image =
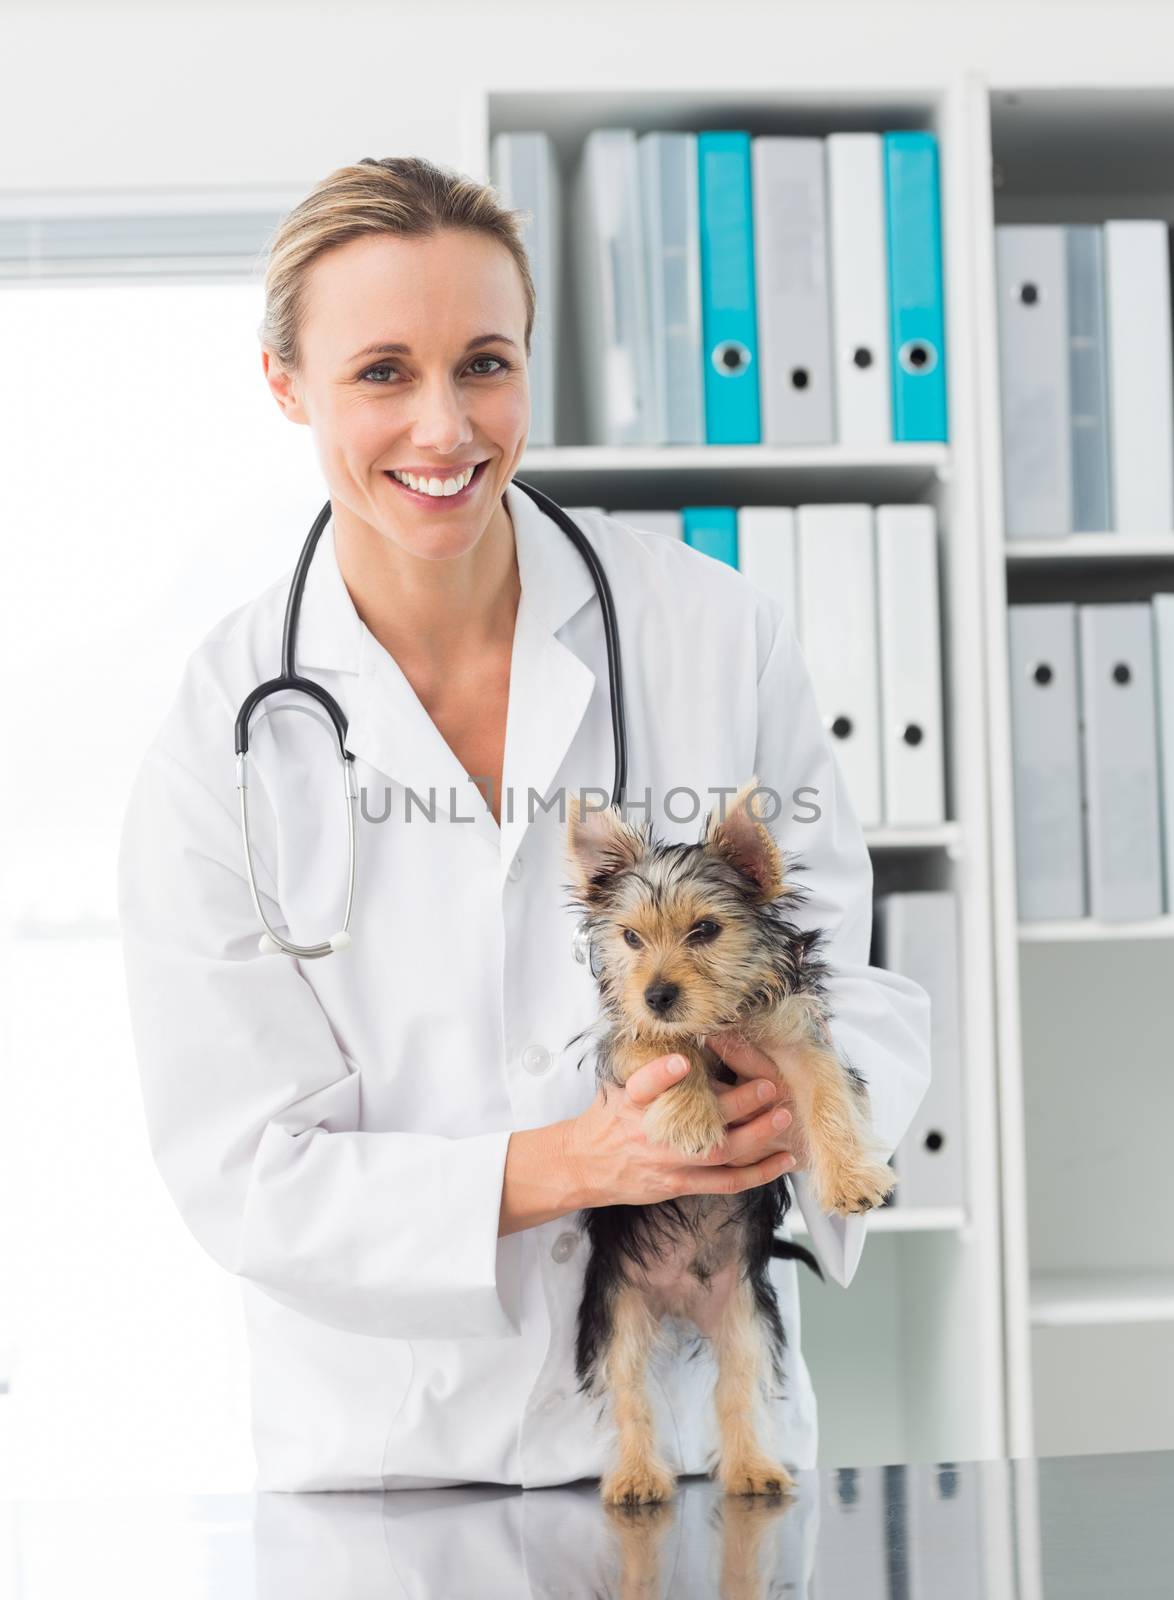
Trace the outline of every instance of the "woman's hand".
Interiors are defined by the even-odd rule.
[[[622,1089],[609,1085],[583,1113],[564,1124],[563,1158],[581,1207],[615,1204],[651,1205],[686,1194],[732,1194],[768,1183],[792,1169],[795,1159],[787,1149],[784,1130],[773,1125],[773,1117],[779,1110],[789,1126],[791,1113],[778,1105],[774,1066],[769,1078],[715,1087],[728,1134],[722,1145],[705,1157],[689,1157],[667,1146],[649,1143],[643,1129],[643,1112],[657,1096],[680,1081],[684,1073],[671,1071],[669,1061],[681,1058],[661,1057],[636,1070]]]
[[[809,1164],[809,1152],[800,1123],[796,1123],[794,1097],[783,1075],[787,1062],[784,1055],[777,1060],[749,1041],[738,1030],[728,1030],[705,1036],[704,1041],[740,1079],[752,1081],[769,1081],[776,1086],[776,1103],[791,1112],[787,1138],[779,1141],[780,1147],[789,1149],[795,1158],[795,1170],[805,1170]],[[733,1093],[738,1085],[718,1088],[719,1099],[723,1093]]]

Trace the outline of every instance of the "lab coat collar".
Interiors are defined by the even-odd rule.
[[[356,675],[359,681],[347,696],[351,706],[346,748],[381,773],[416,792],[425,806],[435,800],[437,814],[464,819],[500,855],[502,872],[508,868],[528,827],[530,787],[545,797],[583,718],[597,679],[592,671],[556,634],[595,593],[591,572],[561,528],[511,481],[504,494],[514,531],[521,591],[514,640],[502,786],[513,795],[513,818],[504,809],[500,831],[485,801],[485,786],[474,784],[421,704],[394,657],[378,641],[359,617],[339,570],[332,519],[323,532],[306,581],[296,655],[297,671],[327,670]],[[369,796],[368,812],[383,815],[383,796]],[[393,796],[393,806],[402,817],[403,796]],[[411,825],[427,825],[417,807]]]

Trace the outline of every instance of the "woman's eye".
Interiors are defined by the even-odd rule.
[[[631,929],[624,929],[624,938],[627,944],[633,948],[640,948],[641,941],[638,935]]]
[[[481,362],[488,362],[495,363],[497,368],[506,371],[510,370],[510,364],[502,358],[487,355],[476,358],[469,365],[470,371]],[[392,372],[396,370],[390,363],[382,362],[365,370],[360,376],[364,379],[370,379],[372,374],[383,372]],[[496,373],[491,370],[487,371],[474,372],[474,376],[492,376]]]
[[[694,926],[690,933],[689,937],[692,942],[707,942],[715,938],[720,931],[720,925],[711,920],[703,920]]]

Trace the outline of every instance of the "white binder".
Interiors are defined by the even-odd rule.
[[[689,132],[651,132],[638,137],[641,192],[650,330],[655,417],[651,427],[656,440],[672,444],[705,444],[705,431],[702,347],[700,236],[696,134]]]
[[[1073,525],[1067,245],[1064,227],[1057,225],[998,225],[995,230],[1005,539],[1070,535]]]
[[[825,143],[831,297],[832,362],[836,415],[836,436],[840,443],[870,446],[892,442],[888,269],[882,139],[878,133],[831,133]]]
[[[507,206],[530,214],[523,224],[523,235],[537,298],[528,367],[531,404],[530,446],[554,446],[556,442],[556,379],[557,339],[561,309],[560,282],[562,206],[560,176],[552,140],[542,131],[496,134],[491,143],[491,179]]]
[[[931,1081],[912,1122],[893,1157],[893,1166],[900,1179],[892,1200],[902,1208],[965,1206],[963,1059],[961,1017],[957,894],[946,889],[889,893],[876,899],[880,963],[886,970],[906,976],[921,985],[931,1001]]]
[[[654,406],[637,142],[633,129],[607,129],[588,132],[575,173],[572,198],[575,245],[572,261],[579,340],[579,365],[584,387],[586,443],[619,446],[659,443],[653,434]]]
[[[1155,594],[1151,604],[1155,666],[1156,707],[1159,761],[1159,785],[1161,797],[1164,873],[1164,908],[1166,913],[1174,913],[1174,594]]]
[[[938,568],[936,514],[931,504],[877,506],[875,515],[879,632],[884,822],[894,826],[935,824],[945,820],[944,763]]]
[[[823,139],[810,137],[758,136],[752,139],[754,253],[762,443],[781,445],[832,443],[835,437],[832,375]]]
[[[1162,914],[1162,878],[1151,610],[1149,602],[1078,605],[1089,872],[1090,915],[1101,920],[1133,920]]]
[[[884,1467],[844,1467],[818,1472],[820,1504],[819,1535],[815,1550],[812,1577],[806,1597],[798,1590],[794,1600],[890,1600],[892,1592],[887,1578],[890,1546]]]
[[[1114,530],[1134,536],[1169,535],[1174,529],[1174,395],[1172,391],[1170,285],[1167,223],[1157,220],[1117,220],[1104,223],[1107,359]]]
[[[905,1467],[909,1553],[909,1582],[905,1593],[908,1600],[991,1600],[1000,1590],[994,1546],[984,1538],[982,1488],[983,1463],[968,1461],[955,1463],[916,1463]]]
[[[679,540],[683,540],[683,519],[680,510],[616,510],[609,514],[632,528],[660,533]]]
[[[1021,922],[1080,917],[1086,914],[1084,821],[1075,605],[1069,603],[1010,605],[1008,622],[1018,915]]]
[[[797,567],[795,513],[791,507],[739,507],[737,514],[738,568],[750,582],[779,602],[798,633]]]
[[[818,504],[800,506],[797,512],[800,639],[823,719],[831,734],[834,750],[861,826],[879,825],[883,817],[879,723],[879,677],[873,512],[868,504]]]

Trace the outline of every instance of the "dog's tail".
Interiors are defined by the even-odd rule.
[[[772,1257],[777,1258],[801,1260],[813,1270],[820,1279],[824,1281],[822,1271],[816,1259],[808,1249],[791,1241],[776,1237],[772,1239],[770,1253]]]

